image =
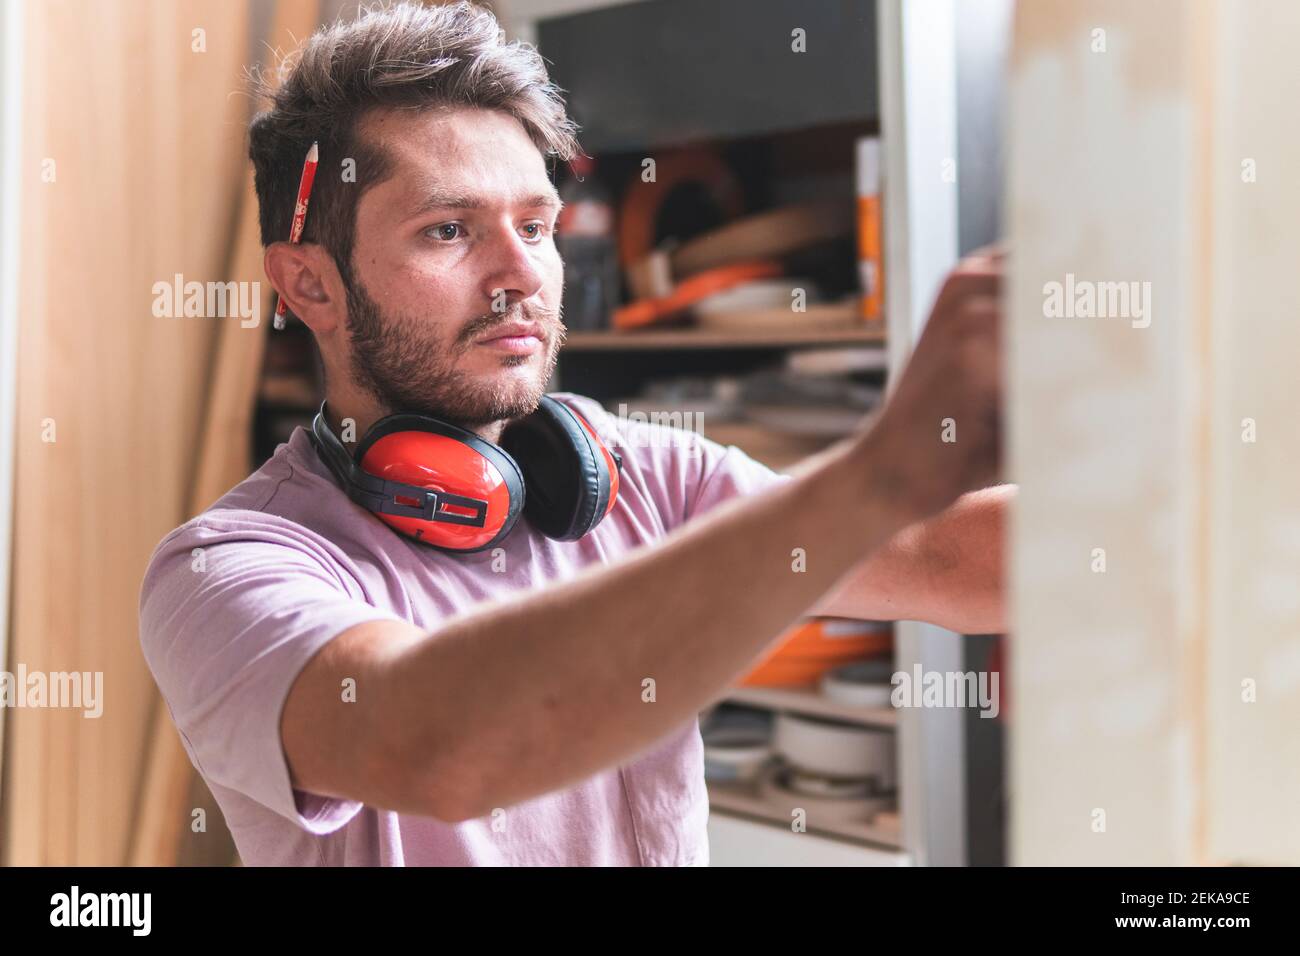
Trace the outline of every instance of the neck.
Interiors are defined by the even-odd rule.
[[[328,425],[350,453],[354,452],[359,442],[375,423],[395,411],[354,390],[330,390],[326,394],[326,416]],[[500,420],[467,430],[490,442],[497,444],[508,421]],[[345,422],[351,422],[351,428],[345,426]]]
[[[353,391],[329,389],[326,395],[326,418],[328,426],[340,440],[349,453],[353,453],[361,439],[376,422],[391,412],[374,400]]]
[[[471,429],[480,437],[494,444],[499,444],[501,435],[507,423],[505,420],[493,422],[479,428]]]

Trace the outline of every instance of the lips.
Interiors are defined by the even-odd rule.
[[[521,339],[530,337],[543,340],[543,333],[540,325],[536,323],[524,322],[509,322],[502,325],[496,326],[482,337],[475,341],[479,344],[483,344],[497,340],[510,338]]]

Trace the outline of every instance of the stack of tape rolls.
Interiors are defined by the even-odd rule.
[[[810,825],[821,823],[868,822],[877,814],[896,807],[895,735],[887,731],[793,714],[780,714],[775,718],[773,748],[784,763],[763,773],[758,787],[765,799],[783,806],[801,807],[808,812]]]

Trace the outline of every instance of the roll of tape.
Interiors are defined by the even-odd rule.
[[[822,695],[828,699],[846,706],[868,709],[891,706],[893,663],[887,660],[872,660],[843,665],[828,672],[821,679],[820,687]]]
[[[897,803],[896,794],[890,793],[862,797],[840,798],[819,796],[796,792],[789,786],[791,768],[774,768],[763,774],[758,785],[761,798],[767,803],[788,812],[801,809],[807,813],[809,825],[813,827],[845,823],[866,823],[880,812],[893,809]]]
[[[895,785],[895,735],[890,731],[852,725],[785,713],[777,715],[774,726],[774,749],[794,767],[812,773],[838,778],[874,778],[878,790],[892,790]]]

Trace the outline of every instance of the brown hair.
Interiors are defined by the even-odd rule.
[[[560,89],[549,81],[544,62],[534,47],[519,42],[507,43],[493,12],[462,0],[435,7],[404,3],[368,7],[353,21],[339,21],[318,31],[297,52],[280,63],[275,83],[253,73],[254,90],[271,98],[273,106],[251,122],[249,154],[254,166],[262,245],[288,239],[303,161],[313,140],[319,143],[320,163],[301,239],[322,244],[331,254],[349,288],[357,204],[365,190],[391,175],[391,163],[382,150],[357,135],[358,119],[377,106],[420,109],[465,106],[500,110],[518,119],[543,155],[567,161],[579,151],[575,124],[567,115]],[[355,162],[355,182],[344,182],[342,164],[348,158]]]

